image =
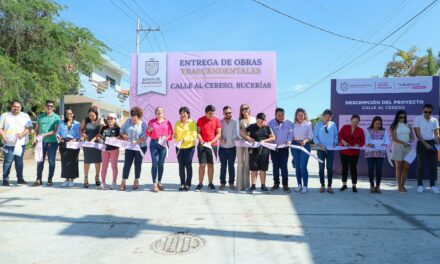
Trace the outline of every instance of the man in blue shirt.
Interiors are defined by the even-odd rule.
[[[313,139],[318,156],[325,163],[319,163],[319,173],[321,186],[320,193],[325,192],[324,168],[326,164],[328,179],[328,186],[327,191],[333,195],[332,185],[333,171],[333,165],[334,151],[328,150],[327,147],[332,147],[338,145],[338,130],[336,124],[333,122],[331,120],[333,114],[331,110],[328,109],[323,112],[322,117],[322,121],[317,122],[314,128],[313,135]]]
[[[275,135],[275,139],[274,143],[278,145],[286,144],[288,146],[283,148],[279,148],[276,150],[271,150],[270,152],[273,165],[273,176],[274,184],[271,190],[273,191],[279,189],[280,181],[279,175],[281,168],[282,183],[284,192],[289,193],[290,189],[288,186],[288,168],[289,146],[291,142],[293,135],[293,125],[291,121],[285,119],[285,112],[283,108],[277,108],[275,111],[275,118],[271,120],[268,124],[270,128],[271,128]]]

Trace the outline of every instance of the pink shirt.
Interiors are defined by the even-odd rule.
[[[168,141],[172,140],[173,129],[172,126],[171,122],[166,119],[165,119],[160,123],[158,122],[156,118],[153,119],[148,122],[147,130],[146,135],[152,139],[153,140],[158,140],[160,137],[165,136]],[[150,126],[152,129],[152,131],[149,130]]]

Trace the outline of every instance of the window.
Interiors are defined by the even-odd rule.
[[[106,80],[109,81],[109,85],[111,88],[115,88],[116,82],[114,79],[108,76],[106,76]]]

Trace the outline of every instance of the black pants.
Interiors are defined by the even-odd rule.
[[[373,158],[367,158],[368,169],[368,173],[370,184],[370,185],[374,185],[374,176],[376,176],[376,185],[380,185],[381,181],[382,174],[382,170],[384,159],[384,158],[379,157]]]
[[[357,182],[357,164],[359,159],[359,155],[351,156],[345,155],[341,153],[340,155],[341,159],[342,167],[342,182],[347,182],[348,174],[348,170],[350,169],[352,184],[356,184]]]
[[[423,144],[419,141],[417,144],[416,153],[417,151],[417,176],[418,186],[423,185],[423,180],[424,168],[426,160],[428,161],[429,174],[430,186],[434,186],[437,179],[437,152],[435,146],[435,140],[428,140],[426,141],[429,145],[433,146],[433,150],[427,150]]]
[[[181,149],[176,148],[176,153],[178,153],[177,158],[178,158],[179,168],[180,184],[182,185],[191,186],[193,172],[192,167],[192,161],[195,150],[195,147],[189,147],[191,148]]]

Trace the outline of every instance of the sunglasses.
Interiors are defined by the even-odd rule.
[[[248,111],[250,109],[247,107],[245,107],[240,110],[242,111]]]
[[[405,116],[399,116],[399,119],[405,119],[407,117]]]
[[[328,133],[328,127],[326,126],[324,127],[325,133]]]
[[[425,114],[431,114],[433,112],[431,111],[424,111]]]
[[[114,120],[116,118],[111,117],[107,117],[107,120]]]
[[[231,115],[233,113],[231,112],[226,112],[223,114],[227,115]]]

